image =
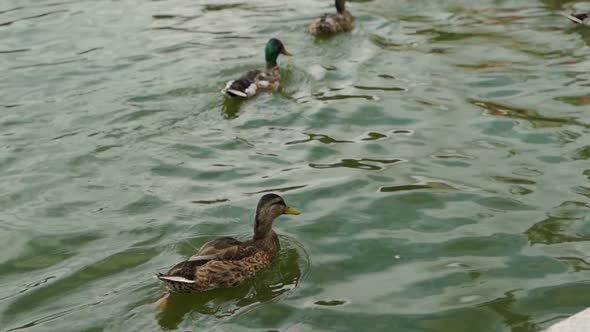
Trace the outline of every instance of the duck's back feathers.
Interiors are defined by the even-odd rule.
[[[353,18],[349,11],[345,10],[343,12],[334,14],[325,14],[316,19],[310,24],[309,28],[309,32],[314,35],[320,35],[333,33],[350,30],[352,27]]]
[[[214,257],[209,260],[215,259],[216,260],[239,260],[254,254],[256,250],[256,248],[250,245],[249,242],[242,242],[231,237],[223,237],[208,242],[203,245],[196,255],[191,257],[188,261],[194,260],[198,258],[207,260],[208,257]]]

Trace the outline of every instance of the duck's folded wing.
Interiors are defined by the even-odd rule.
[[[221,260],[238,260],[255,254],[256,248],[234,238],[228,237],[224,237],[205,243],[200,249],[197,254],[189,258],[188,261],[198,261]]]

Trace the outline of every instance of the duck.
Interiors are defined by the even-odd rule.
[[[349,11],[345,9],[345,0],[335,0],[335,6],[338,13],[332,14],[324,14],[312,22],[309,27],[309,32],[313,35],[322,35],[335,33],[352,29],[353,16]]]
[[[256,210],[254,225],[254,233],[251,239],[244,241],[240,241],[232,237],[223,237],[207,242],[199,249],[197,253],[186,260],[175,265],[165,274],[159,273],[155,276],[165,283],[170,293],[196,293],[216,289],[236,286],[246,279],[250,278],[267,268],[276,256],[280,248],[279,238],[272,228],[274,220],[282,215],[299,215],[300,213],[297,209],[287,206],[283,198],[275,194],[266,194],[260,198]]]
[[[578,14],[573,13],[565,16],[569,19],[573,22],[579,24],[590,26],[590,12],[586,12],[582,13],[576,13]]]
[[[239,78],[228,82],[221,92],[230,97],[234,97],[249,98],[254,96],[263,91],[275,91],[279,89],[280,85],[280,70],[277,63],[277,59],[280,54],[288,56],[294,55],[287,51],[282,41],[272,37],[267,43],[265,47],[265,53],[266,67],[261,70],[253,70],[246,73]]]

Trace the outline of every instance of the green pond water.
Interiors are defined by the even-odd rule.
[[[332,1],[214,0],[120,1],[2,0],[0,12],[0,330],[5,331],[272,331],[408,331],[413,332],[538,331],[590,305],[590,29],[572,24],[560,14],[590,8],[580,1],[429,1],[359,0],[347,4],[356,19],[352,32],[317,40],[305,31],[313,17],[333,9]],[[189,256],[205,242],[223,234],[245,238],[252,232],[252,219],[258,199],[266,192],[278,193],[303,214],[281,217],[274,223],[284,248],[269,270],[238,287],[200,294],[174,296],[162,312],[154,304],[165,292],[165,286],[152,276]],[[283,90],[240,103],[219,94],[226,81],[264,65],[263,46],[270,37],[279,37],[295,57],[279,57],[283,78]]]

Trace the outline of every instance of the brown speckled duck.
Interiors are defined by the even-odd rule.
[[[325,14],[320,17],[316,19],[310,24],[309,28],[309,32],[313,35],[321,35],[335,33],[337,32],[350,30],[352,27],[353,18],[350,12],[345,9],[345,0],[335,0],[335,6],[338,13],[332,14]]]
[[[268,267],[280,249],[279,238],[272,228],[273,220],[284,214],[299,215],[299,211],[286,205],[282,197],[274,194],[267,194],[262,197],[257,205],[254,227],[254,234],[252,239],[242,242],[234,238],[224,237],[213,240],[204,244],[195,255],[184,261],[175,265],[165,274],[156,274],[157,278],[165,282],[171,292],[200,292],[218,288],[235,286],[244,280],[251,277]]]

